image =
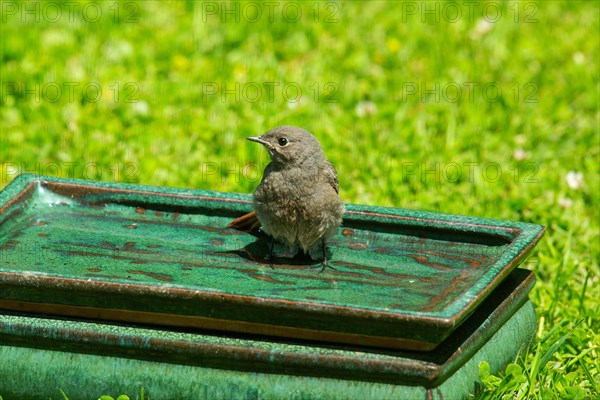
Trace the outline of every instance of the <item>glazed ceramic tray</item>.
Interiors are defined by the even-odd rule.
[[[262,335],[417,350],[431,350],[451,334],[531,251],[543,233],[543,227],[531,224],[368,206],[348,205],[342,227],[329,244],[331,267],[320,273],[319,264],[302,258],[275,258],[272,269],[267,260],[270,240],[259,232],[245,233],[227,226],[230,221],[252,209],[249,195],[21,175],[0,193],[0,308],[28,312],[240,332]]]

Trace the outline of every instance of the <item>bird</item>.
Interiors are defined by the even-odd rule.
[[[251,136],[246,139],[263,145],[269,153],[271,161],[265,168],[261,181],[253,193],[253,212],[232,221],[229,226],[252,228],[259,226],[271,239],[269,258],[272,266],[274,240],[287,245],[294,254],[300,249],[314,260],[319,260],[319,251],[322,255],[322,271],[329,266],[327,258],[326,243],[337,231],[341,224],[344,211],[344,205],[339,195],[339,186],[337,173],[332,163],[328,161],[317,138],[304,129],[294,126],[279,126],[259,136]]]

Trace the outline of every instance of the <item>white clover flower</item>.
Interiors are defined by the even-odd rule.
[[[374,102],[368,101],[362,101],[357,104],[355,108],[355,111],[358,117],[362,118],[368,115],[374,115],[377,111],[377,107]]]
[[[573,204],[573,200],[569,198],[561,197],[558,200],[558,205],[563,208],[565,209],[570,208]]]
[[[493,23],[484,18],[481,18],[477,23],[475,27],[470,31],[469,35],[472,40],[478,40],[490,31],[491,31],[494,25]]]
[[[135,115],[146,116],[149,114],[149,107],[148,103],[142,100],[141,100],[131,104],[131,108]]]
[[[576,190],[581,189],[584,185],[584,178],[582,172],[571,171],[567,173],[566,178],[567,183],[570,188]]]
[[[530,157],[530,153],[521,148],[517,148],[514,152],[513,154],[513,158],[519,161],[528,159]]]

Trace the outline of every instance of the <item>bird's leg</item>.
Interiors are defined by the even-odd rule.
[[[323,236],[321,243],[322,250],[323,254],[323,259],[322,264],[321,262],[322,267],[321,271],[318,273],[321,273],[328,267],[335,270],[335,268],[331,267],[328,263],[327,257],[326,246],[325,238]]]
[[[273,264],[273,254],[274,242],[274,238],[272,235],[271,239],[269,255],[269,264],[270,268],[274,269]]]

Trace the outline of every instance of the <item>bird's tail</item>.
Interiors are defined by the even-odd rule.
[[[248,232],[260,227],[261,225],[258,219],[255,211],[251,212],[243,215],[230,222],[227,227],[229,227],[243,231]]]

